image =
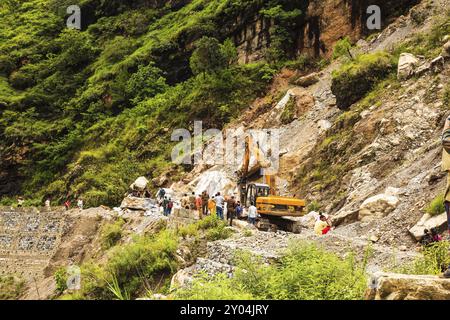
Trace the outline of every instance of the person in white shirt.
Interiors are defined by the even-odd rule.
[[[52,209],[51,208],[50,199],[47,199],[45,202],[45,208],[48,210]]]
[[[224,203],[225,199],[221,196],[220,192],[218,192],[215,198],[216,206],[216,213],[219,219],[223,220],[224,218]]]
[[[257,224],[256,223],[256,219],[258,215],[256,206],[253,204],[249,207],[248,212],[248,222],[253,225]]]
[[[83,201],[80,197],[77,202],[77,205],[80,210],[83,210],[83,204],[84,206]]]

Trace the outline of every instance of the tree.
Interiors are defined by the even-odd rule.
[[[350,60],[354,60],[354,58],[351,52],[352,45],[350,40],[349,37],[345,37],[337,42],[334,48],[333,55],[333,59],[336,59],[340,57],[344,56],[350,59]]]
[[[227,64],[230,65],[237,63],[238,59],[238,52],[234,44],[231,39],[227,39],[221,46],[221,51],[225,58]]]
[[[197,42],[196,48],[192,55],[190,59],[190,66],[192,71],[195,75],[203,73],[212,73],[225,68],[227,64],[227,60],[225,55],[219,42],[216,38],[204,37]]]
[[[154,97],[156,95],[163,92],[167,89],[166,79],[162,75],[162,71],[151,63],[151,64],[145,66],[141,65],[138,67],[138,71],[131,76],[127,83],[126,90],[128,95],[132,97],[132,102],[136,104],[148,98]]]
[[[296,30],[303,14],[300,9],[286,10],[280,5],[275,6],[266,8],[260,11],[261,15],[266,18],[271,20],[273,24],[269,31],[270,33],[270,46],[266,52],[266,59],[271,62],[277,62],[286,60],[291,56],[289,52],[292,48],[294,41],[294,37],[292,30]]]

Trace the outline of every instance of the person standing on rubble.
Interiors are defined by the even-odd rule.
[[[442,170],[447,172],[447,183],[445,191],[444,200],[444,205],[447,217],[447,224],[448,236],[450,239],[450,114],[446,119],[442,135],[442,144],[443,148],[442,157]]]
[[[167,216],[171,215],[173,207],[173,202],[171,198],[170,197],[167,205]]]
[[[189,197],[189,209],[191,210],[195,210],[196,206],[196,201],[195,192],[194,193],[193,191]]]
[[[235,218],[236,201],[234,196],[230,196],[232,197],[227,200],[227,220],[230,220],[230,224],[228,225],[232,226],[233,219]]]
[[[159,200],[163,200],[166,193],[166,192],[164,188],[160,188],[157,195],[158,199]]]
[[[24,206],[24,201],[25,201],[23,197],[19,196],[17,200],[17,204],[18,202],[17,206],[20,208]]]
[[[253,225],[256,225],[256,219],[258,215],[257,209],[254,203],[252,203],[248,210],[248,222]]]
[[[202,219],[203,218],[202,211],[202,196],[200,195],[199,194],[196,198],[195,202],[197,210],[199,214],[199,219]]]
[[[240,201],[237,201],[236,207],[235,210],[236,216],[237,218],[241,218],[242,213],[243,209],[241,204]]]
[[[209,214],[212,215],[216,215],[216,205],[215,198],[214,196],[212,197],[208,200],[208,204]]]
[[[208,209],[209,193],[208,195],[207,191],[203,191],[202,194],[201,199],[202,197],[202,212],[203,216],[207,216],[208,214]]]
[[[218,218],[222,220],[224,219],[223,210],[224,212],[224,205],[225,199],[221,196],[220,192],[218,192],[215,198],[216,206],[216,213]]]
[[[164,216],[167,216],[168,214],[168,209],[169,201],[167,197],[164,197],[164,199],[162,203],[163,211]]]

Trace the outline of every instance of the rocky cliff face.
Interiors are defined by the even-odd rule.
[[[376,1],[340,0],[304,0],[295,2],[297,7],[304,13],[299,23],[299,27],[294,31],[292,47],[292,54],[296,55],[305,54],[312,56],[329,56],[336,42],[343,37],[348,36],[355,41],[367,35],[373,31],[367,29],[367,20],[369,15],[366,11],[370,5],[378,5],[381,9],[381,16],[382,28],[384,28],[397,17],[419,2],[421,0],[406,0],[398,1],[380,0]],[[264,49],[270,45],[271,39],[269,30],[273,24],[270,20],[255,14],[246,17],[242,16],[238,17],[235,25],[239,26],[234,32],[234,39],[239,48],[241,62],[247,62],[260,59],[263,54]]]

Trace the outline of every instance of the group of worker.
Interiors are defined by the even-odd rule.
[[[193,191],[191,195],[185,194],[181,200],[181,206],[185,209],[197,211],[200,219],[208,215],[216,215],[219,219],[223,220],[225,219],[224,214],[226,208],[226,216],[230,226],[233,224],[233,220],[242,216],[244,208],[240,201],[236,199],[234,195],[227,197],[225,197],[219,192],[212,196],[209,195],[207,191],[203,191],[202,193],[197,195]],[[256,224],[256,219],[258,215],[257,210],[253,203],[248,210],[248,222],[254,225]]]
[[[22,196],[19,196],[17,199],[17,207],[21,208],[22,207],[24,206],[25,200]],[[64,206],[66,210],[70,210],[72,205],[72,203],[70,199],[70,197],[69,196],[65,202],[64,201]],[[77,206],[79,210],[83,210],[84,206],[84,202],[82,198],[81,197],[77,199]],[[48,212],[49,211],[51,210],[51,202],[50,198],[47,198],[44,202],[44,206]]]

